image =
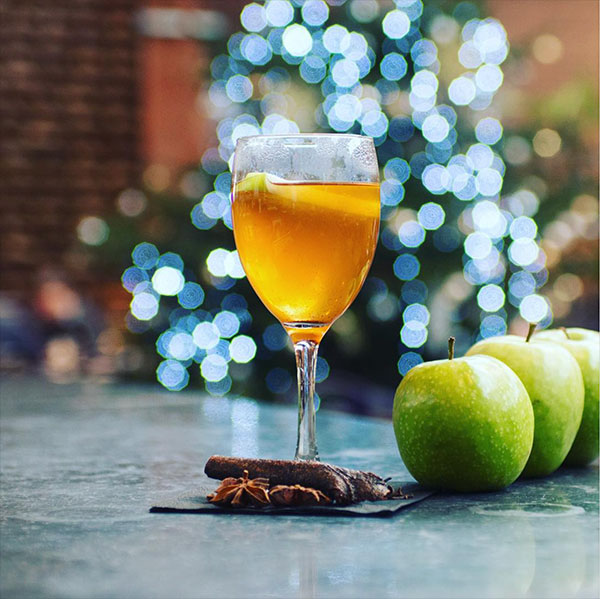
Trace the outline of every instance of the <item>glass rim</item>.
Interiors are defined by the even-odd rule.
[[[264,138],[299,138],[322,137],[340,137],[357,138],[374,141],[374,137],[364,135],[348,133],[332,133],[319,132],[315,133],[303,133],[281,134],[262,134],[246,136],[241,136],[236,140],[236,144],[242,140],[248,140]]]

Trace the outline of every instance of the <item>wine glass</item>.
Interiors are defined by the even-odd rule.
[[[240,259],[250,283],[263,303],[285,328],[294,345],[297,366],[299,411],[298,436],[295,459],[318,460],[314,397],[317,351],[323,335],[351,304],[362,287],[373,259],[379,229],[380,211],[378,167],[373,140],[368,137],[346,134],[255,135],[238,139],[233,164],[232,197],[233,232]]]

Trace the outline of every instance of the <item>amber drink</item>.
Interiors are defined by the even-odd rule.
[[[362,286],[372,261],[378,233],[380,204],[378,183],[346,183],[272,182],[268,174],[253,174],[238,183],[232,210],[236,245],[248,279],[262,301],[284,326],[293,340],[311,339],[318,343],[328,328],[350,305]]]

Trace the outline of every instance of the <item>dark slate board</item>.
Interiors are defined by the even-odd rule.
[[[321,506],[270,507],[262,508],[226,508],[217,506],[208,502],[206,495],[214,491],[214,488],[199,489],[165,501],[150,509],[150,513],[183,513],[206,514],[234,514],[275,516],[280,515],[327,516],[356,517],[391,517],[399,511],[433,495],[433,491],[423,489],[418,484],[410,482],[394,482],[389,483],[396,489],[401,486],[403,492],[412,497],[405,499],[396,499],[372,502],[366,501],[348,506],[327,505]]]

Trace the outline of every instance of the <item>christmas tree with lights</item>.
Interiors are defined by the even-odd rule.
[[[276,397],[294,396],[294,371],[288,336],[257,298],[246,279],[233,242],[230,207],[231,160],[237,138],[250,135],[325,131],[363,134],[374,138],[381,170],[381,239],[369,277],[353,305],[333,326],[323,341],[317,372],[320,394],[333,403],[343,396],[344,406],[357,411],[379,411],[366,403],[390,407],[389,389],[414,365],[442,354],[448,335],[456,335],[459,352],[479,338],[506,333],[509,321],[517,316],[546,327],[554,318],[548,300],[538,292],[548,279],[547,254],[541,247],[536,216],[544,193],[541,176],[524,182],[520,172],[531,158],[531,145],[523,135],[507,135],[492,100],[503,83],[503,65],[510,51],[505,30],[496,19],[482,17],[476,4],[396,0],[393,4],[375,1],[272,0],[246,4],[240,15],[242,30],[233,34],[212,59],[205,104],[216,125],[218,144],[205,152],[199,165],[181,175],[182,198],[146,189],[143,210],[110,225],[121,234],[103,247],[103,257],[130,251],[133,263],[122,275],[122,284],[133,295],[126,325],[146,348],[153,343],[160,358],[155,374],[163,387],[179,391],[196,379],[213,395],[236,393]]]

